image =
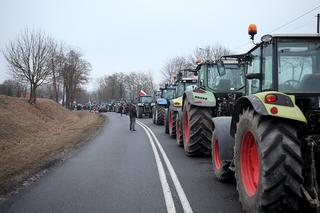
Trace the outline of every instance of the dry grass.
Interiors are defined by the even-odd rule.
[[[102,124],[104,120],[102,116],[97,115],[87,112],[72,112],[65,109],[53,101],[46,99],[38,99],[36,106],[29,105],[25,99],[9,97],[0,95],[0,195],[11,190],[12,186],[19,182],[24,178],[38,171],[52,160],[52,156],[65,150],[69,150],[76,144],[94,133],[97,126]]]

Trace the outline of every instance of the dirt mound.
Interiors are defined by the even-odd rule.
[[[22,98],[17,98],[0,95],[0,150],[5,146],[10,145],[10,143],[18,143],[23,142],[20,140],[26,141],[31,138],[32,138],[37,134],[46,131],[54,132],[58,132],[66,126],[66,125],[74,123],[81,119],[73,113],[51,100],[45,99],[38,99],[37,105],[34,106],[27,103],[27,100]]]
[[[103,122],[102,116],[97,115],[87,112],[76,112],[70,111],[53,101],[48,99],[37,99],[37,105],[30,105],[26,99],[11,97],[0,95],[0,194],[5,193],[9,190],[11,185],[17,181],[21,181],[21,177],[27,176],[39,170],[48,160],[52,156],[66,149],[69,149],[77,143],[92,134],[94,129]]]

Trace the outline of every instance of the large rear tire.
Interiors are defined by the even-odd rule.
[[[163,125],[164,123],[164,118],[165,108],[166,107],[157,105],[155,109],[155,124],[159,125]]]
[[[185,152],[187,156],[195,156],[199,155],[203,156],[207,156],[211,154],[211,148],[212,126],[212,121],[211,108],[202,107],[194,106],[188,103],[187,99],[184,103],[183,116],[183,139]]]
[[[169,119],[168,117],[169,121],[168,119],[169,125],[169,134],[171,138],[176,138],[176,116],[177,112],[175,111],[169,110]]]
[[[182,125],[182,113],[180,110],[176,115],[176,141],[178,146],[182,147],[183,145],[183,129],[181,123]]]
[[[212,161],[213,165],[214,173],[217,179],[222,182],[226,182],[231,180],[234,176],[233,172],[229,169],[230,165],[231,162],[229,161],[221,160],[219,146],[221,146],[223,141],[218,135],[218,134],[215,130],[212,135],[212,144],[211,142],[212,150]]]
[[[248,109],[241,114],[237,126],[237,130],[235,136],[234,160],[235,168],[235,174],[239,195],[239,199],[243,207],[246,212],[291,212],[297,209],[298,202],[301,198],[301,186],[303,181],[302,174],[302,160],[300,146],[300,141],[297,137],[297,131],[294,127],[283,121],[268,117],[263,117]]]
[[[169,134],[169,124],[168,120],[170,119],[168,119],[169,115],[168,117],[169,111],[169,109],[166,109],[165,112],[165,121],[164,119],[165,123],[165,133],[168,134]]]

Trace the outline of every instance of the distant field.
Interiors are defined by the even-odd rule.
[[[98,126],[104,122],[104,117],[100,115],[87,112],[73,112],[68,110],[51,100],[45,99],[37,99],[36,106],[29,105],[25,99],[21,98],[17,98],[0,95],[0,194],[4,194],[11,190],[16,183],[20,182],[25,178],[39,171],[53,160],[54,156],[61,152],[71,150],[76,144],[94,134]]]

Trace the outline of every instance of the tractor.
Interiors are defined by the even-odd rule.
[[[197,62],[198,66],[195,70],[190,70],[198,76],[198,84],[196,89],[184,92],[183,97],[183,104],[182,113],[177,117],[178,133],[176,138],[178,145],[183,144],[186,156],[207,156],[211,154],[211,145],[212,131],[214,127],[212,124],[212,118],[219,116],[230,115],[233,110],[233,106],[236,100],[244,94],[244,81],[245,67],[241,65],[238,61],[232,57],[225,57],[218,61],[205,61],[201,60]],[[218,71],[218,62],[225,61],[225,68],[223,73]]]
[[[168,109],[165,110],[165,133],[168,133],[172,138],[176,138],[176,114],[180,114],[178,113],[181,112],[182,102],[182,96],[185,90],[189,90],[196,86],[197,80],[198,79],[192,78],[183,78],[182,76],[182,72],[179,72],[175,84],[177,84],[176,92],[175,94],[175,98],[170,101]]]
[[[320,46],[320,39],[319,35],[265,35],[261,38],[261,42],[257,44],[241,58],[246,63],[247,69],[245,87],[245,95],[236,101],[232,116],[212,118],[215,130],[212,142],[214,148],[213,157],[217,169],[224,173],[234,172],[240,202],[245,212],[293,212],[300,210],[307,212],[320,212],[319,192],[320,176]],[[249,30],[252,40],[256,32],[256,25],[250,25]],[[227,162],[230,167],[223,167]]]
[[[152,105],[151,107],[153,97],[151,96],[143,95],[145,96],[139,96],[138,98],[138,102],[136,106],[137,113],[137,117],[140,118],[142,118],[144,114],[145,115],[149,116],[150,119],[152,116]]]
[[[164,88],[160,88],[159,94],[157,99],[153,106],[152,110],[153,112],[153,123],[157,125],[163,125],[164,123],[165,113],[165,109],[169,107],[170,100],[172,100],[175,96],[176,86],[178,85],[172,84],[165,84],[165,86]]]

